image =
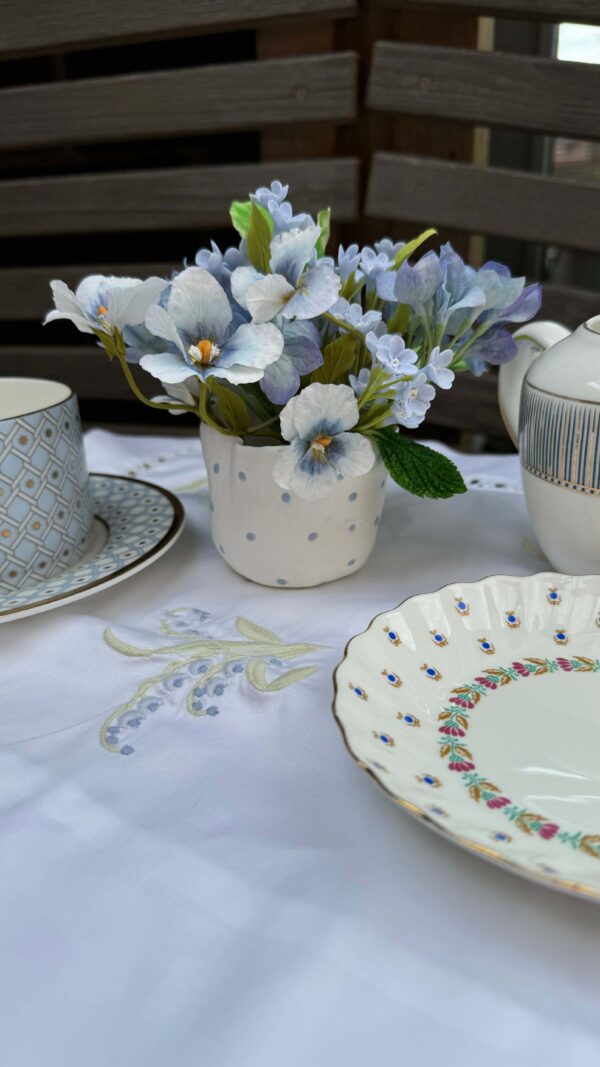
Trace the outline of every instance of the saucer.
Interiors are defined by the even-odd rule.
[[[344,659],[336,670],[334,712],[350,754],[399,806],[458,845],[517,874],[552,887],[600,902],[600,576],[573,577],[552,572],[525,577],[491,577],[475,583],[449,586],[437,592],[412,597],[397,608],[376,617],[368,629],[349,643]]]
[[[120,582],[147,567],[160,557],[175,543],[183,526],[184,512],[180,501],[167,490],[147,482],[127,477],[102,474],[90,474],[90,482],[95,520],[89,546],[83,558],[51,578],[31,586],[0,595],[0,624],[50,610],[92,595]]]

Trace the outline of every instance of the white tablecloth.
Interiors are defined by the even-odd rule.
[[[134,474],[180,491],[188,515],[180,542],[154,566],[107,592],[54,612],[0,627],[0,1057],[3,1067],[348,1067],[380,1062],[458,1065],[596,1067],[600,1061],[600,913],[595,905],[539,888],[462,852],[395,808],[348,756],[331,714],[332,672],[350,635],[364,628],[374,614],[416,592],[494,573],[527,573],[545,569],[528,526],[515,458],[463,457],[459,462],[475,491],[447,502],[417,501],[390,487],[376,551],[361,573],[328,586],[302,591],[259,588],[231,573],[209,542],[207,492],[198,444],[192,439],[128,438],[94,430],[87,439],[90,469]],[[257,626],[278,636],[262,677],[247,678],[243,644],[235,662],[221,642],[256,640]],[[210,667],[220,657],[228,666],[212,677]]]

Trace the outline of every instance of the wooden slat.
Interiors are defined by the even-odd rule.
[[[138,263],[118,264],[114,262],[110,264],[100,264],[73,266],[60,265],[40,267],[18,268],[0,270],[0,321],[25,321],[40,320],[49,308],[51,303],[49,284],[52,279],[61,279],[73,289],[85,275],[98,274],[145,278],[152,276],[169,277],[173,271],[182,269],[183,263]]]
[[[188,135],[203,132],[255,129],[276,125],[349,120],[356,115],[357,55],[342,52],[288,59],[221,65],[21,87],[0,91],[0,148],[12,148]]]
[[[352,221],[357,215],[358,163],[352,158],[180,168],[38,179],[13,180],[0,183],[0,236],[45,235],[63,233],[84,233],[197,228],[227,224],[229,207],[233,199],[245,198],[248,191],[271,181],[274,176],[290,183],[293,202],[298,209],[316,212],[319,208],[330,205],[334,216],[341,221]]]
[[[551,283],[545,283],[542,288],[543,294],[543,302],[539,317],[559,322],[572,329],[595,315],[600,314],[600,292],[593,292]]]
[[[405,8],[436,9],[442,12],[455,11],[519,19],[559,22],[567,21],[595,24],[600,22],[600,8],[597,0],[521,0],[374,0],[376,6],[391,9]]]
[[[378,110],[442,117],[487,125],[508,126],[590,139],[600,139],[600,65],[462,49],[434,47],[379,41],[375,46],[367,97],[367,105]]]
[[[136,407],[140,403],[133,398],[118,366],[113,365],[90,337],[89,344],[71,347],[61,347],[51,345],[27,346],[0,346],[0,376],[50,377],[68,384],[81,399],[117,400],[132,398],[132,406]],[[142,371],[134,368],[135,377],[149,396],[156,395],[151,378]]]
[[[592,251],[600,250],[600,190],[597,186],[557,180],[549,177],[386,153],[375,153],[367,193],[366,214],[372,217],[424,222],[434,226],[451,227],[479,234],[510,237]]]
[[[95,47],[118,41],[214,32],[223,29],[236,29],[255,25],[271,18],[311,18],[329,16],[345,17],[356,12],[356,0],[217,0],[135,0],[104,0],[100,5],[93,0],[55,0],[37,3],[33,13],[30,5],[20,0],[0,0],[0,55],[22,54],[90,46]]]
[[[467,371],[456,376],[452,389],[447,391],[439,390],[428,414],[426,424],[420,429],[427,431],[428,425],[432,428],[439,427],[506,439],[508,435],[499,412],[497,396],[497,376],[493,371],[476,378]]]

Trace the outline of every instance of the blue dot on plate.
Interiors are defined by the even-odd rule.
[[[288,584],[287,580],[286,580],[282,578],[277,578],[275,582],[279,585],[284,586]]]
[[[432,784],[433,782],[433,777],[429,775],[425,775],[422,780],[427,784]]]
[[[251,542],[256,540],[256,534],[252,532],[248,532],[246,535],[246,539]]]
[[[410,724],[414,721],[413,716],[409,715],[405,715],[405,721]]]
[[[246,475],[243,471],[239,471],[241,472],[238,472],[238,477],[240,481],[244,482],[246,479]]]
[[[431,668],[428,668],[427,670],[427,674],[430,676],[434,676],[436,672],[435,673],[435,669]]]
[[[220,467],[219,463],[214,463],[213,466],[213,472],[216,474],[218,474],[220,469]]]
[[[349,494],[348,499],[349,501],[354,502],[357,498],[358,495],[357,492],[353,492]]]
[[[281,495],[281,500],[285,503],[289,503],[291,500],[291,496],[289,493],[285,492]]]
[[[308,540],[311,541],[315,541],[318,537],[318,533],[316,532],[311,532],[308,536]]]
[[[442,637],[440,634],[436,634],[435,636],[435,640],[438,644],[439,643],[442,641]]]

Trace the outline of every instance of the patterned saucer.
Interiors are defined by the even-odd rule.
[[[453,585],[434,593],[416,596],[374,619],[369,628],[350,642],[335,675],[334,713],[350,754],[400,806],[461,846],[516,873],[550,886],[600,902],[600,576],[573,577],[547,572],[529,577],[494,576],[473,584]]]
[[[91,473],[90,477],[95,523],[90,545],[84,557],[76,564],[67,568],[51,578],[31,586],[0,595],[0,624],[49,610],[94,594],[122,581],[148,566],[160,557],[175,543],[183,527],[184,512],[180,501],[167,490],[147,482],[127,477]]]

